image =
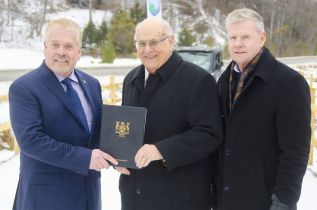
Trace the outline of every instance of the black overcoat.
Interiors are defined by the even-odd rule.
[[[131,176],[121,175],[119,187],[122,201],[122,210],[210,210],[210,185],[213,172],[212,153],[220,146],[222,132],[220,112],[215,80],[211,75],[199,67],[184,60],[174,51],[172,56],[157,72],[159,81],[152,91],[148,92],[144,88],[144,65],[138,66],[125,77],[123,88],[123,105],[147,107],[147,117],[145,131],[144,143],[156,145],[166,162],[166,166],[160,161],[152,161],[148,167],[139,170],[131,170]]]
[[[225,210],[268,210],[271,204],[271,197],[274,193],[279,200],[291,206],[295,205],[300,195],[302,179],[306,170],[309,154],[311,130],[310,125],[310,94],[309,87],[305,79],[298,73],[275,59],[265,47],[264,52],[249,79],[246,83],[242,93],[236,102],[230,115],[228,111],[228,86],[231,63],[218,81],[218,88],[225,127],[225,135],[221,149],[220,168],[218,176],[218,209]]]

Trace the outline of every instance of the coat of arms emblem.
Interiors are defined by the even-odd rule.
[[[124,122],[120,122],[116,121],[116,127],[115,132],[117,133],[119,137],[125,137],[128,133],[129,135],[129,124],[131,123],[127,122],[126,123]]]

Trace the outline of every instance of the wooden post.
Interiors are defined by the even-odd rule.
[[[111,104],[115,104],[117,102],[118,98],[117,94],[116,93],[117,85],[115,84],[115,80],[114,76],[110,76],[109,80],[110,80],[109,88],[110,92],[110,102]]]

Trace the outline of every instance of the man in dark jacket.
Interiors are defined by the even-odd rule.
[[[218,178],[218,210],[296,210],[296,204],[300,196],[302,180],[306,170],[309,153],[311,132],[310,125],[310,94],[309,87],[305,79],[297,72],[276,60],[263,45],[266,37],[262,17],[254,11],[249,9],[238,9],[229,14],[226,20],[226,24],[228,35],[228,48],[232,61],[218,81],[218,87],[225,128],[224,142],[221,147],[220,164]]]
[[[136,164],[140,169],[136,170],[121,168],[117,168],[121,173],[119,189],[121,193],[122,210],[210,210],[211,182],[213,171],[212,152],[216,150],[221,142],[221,121],[215,81],[211,75],[199,67],[183,60],[173,49],[174,39],[171,27],[167,22],[159,18],[148,18],[136,26],[135,41],[137,52],[142,64],[131,71],[125,78],[123,88],[123,105],[147,107],[147,120],[145,130],[144,145],[140,148],[135,157]]]

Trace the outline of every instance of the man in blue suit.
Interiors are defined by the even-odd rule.
[[[81,42],[80,27],[71,20],[61,18],[48,23],[44,45],[45,60],[40,67],[14,81],[9,90],[10,116],[13,130],[21,150],[20,157],[20,173],[18,186],[13,208],[15,210],[101,210],[100,183],[100,170],[109,167],[108,161],[117,164],[114,158],[98,149],[99,143],[100,121],[102,100],[100,84],[96,79],[76,69],[75,66],[80,57],[81,51]]]

